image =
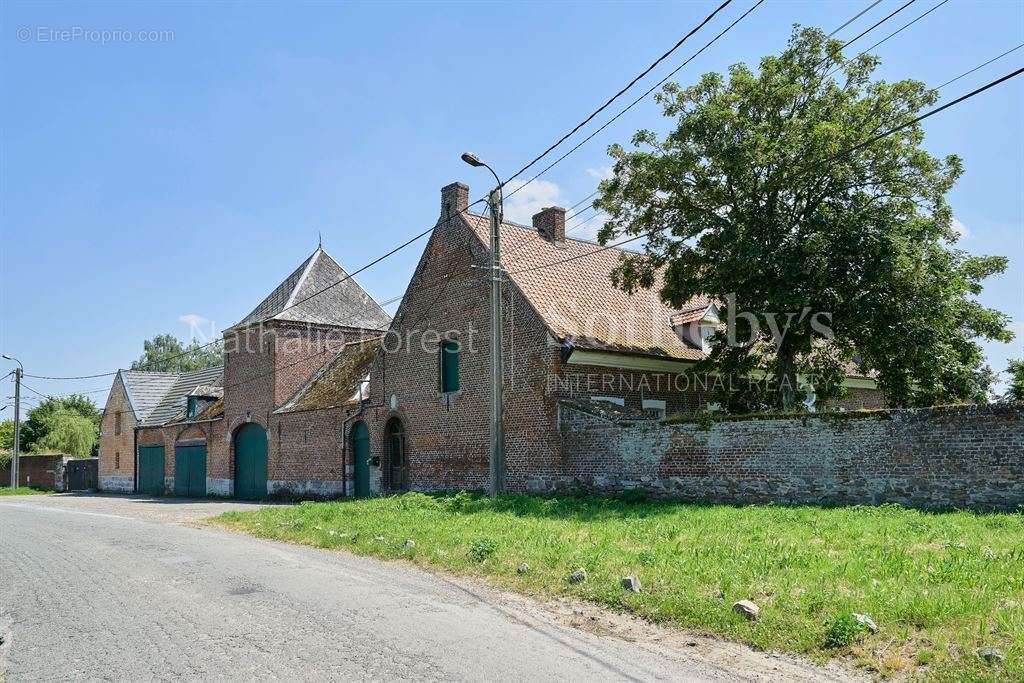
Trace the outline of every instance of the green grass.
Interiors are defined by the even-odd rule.
[[[8,486],[0,487],[0,496],[40,495],[51,493],[50,491],[28,487],[20,487],[12,488]]]
[[[884,676],[917,676],[942,680],[1024,680],[1024,514],[929,513],[897,507],[729,506],[581,498],[545,498],[508,495],[494,500],[471,494],[432,496],[414,493],[396,497],[270,507],[250,512],[227,512],[214,520],[223,526],[261,536],[440,568],[460,574],[486,577],[497,585],[530,594],[571,596],[667,623],[707,632],[760,647],[804,654],[820,660],[838,656]],[[750,623],[730,611],[734,601],[747,598],[761,606],[761,619]],[[1006,655],[1003,663],[985,664],[976,652],[984,646],[996,646]],[[851,623],[853,612],[869,615],[880,628],[875,635]],[[621,589],[619,579],[634,574],[643,584],[638,595]],[[571,585],[566,577],[579,566],[587,570],[587,581]],[[516,568],[525,561],[531,570],[520,576]]]

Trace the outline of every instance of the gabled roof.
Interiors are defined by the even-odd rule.
[[[639,288],[631,295],[615,287],[609,277],[625,250],[604,248],[594,242],[569,238],[557,244],[540,237],[534,228],[505,222],[501,226],[503,266],[554,336],[579,348],[665,356],[687,360],[698,360],[705,357],[704,352],[686,344],[673,330],[671,318],[680,311],[664,304],[659,297],[661,281],[649,289]],[[485,247],[489,249],[489,218],[465,211],[462,217]],[[687,303],[683,310],[706,309],[710,300],[699,298]]]
[[[332,325],[371,330],[386,330],[390,323],[390,317],[332,257],[319,247],[305,261],[280,284],[250,313],[234,327],[241,327],[267,320],[277,320]]]
[[[186,397],[199,386],[216,387],[223,387],[223,367],[217,367],[183,373],[142,372],[138,371],[121,371],[121,375],[140,426],[153,426],[162,425],[177,415],[185,405]]]
[[[367,382],[375,355],[381,344],[381,337],[346,343],[335,357],[329,361],[288,401],[274,412],[276,413],[324,409],[358,402],[367,395]]]
[[[129,370],[120,370],[119,373],[128,399],[136,418],[140,422],[144,422],[177,380],[177,373],[150,372]]]

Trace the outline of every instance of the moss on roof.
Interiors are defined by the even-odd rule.
[[[381,337],[349,343],[314,376],[312,380],[299,390],[293,398],[275,412],[281,413],[287,412],[324,409],[358,402],[361,394],[365,392],[364,383],[370,372],[374,357],[381,344]]]

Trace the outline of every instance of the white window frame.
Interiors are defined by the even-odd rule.
[[[658,411],[657,419],[662,419],[666,417],[667,413],[667,404],[665,400],[653,399],[642,399],[642,407],[643,411]]]
[[[606,402],[611,403],[617,405],[621,407],[625,407],[625,399],[621,397],[603,396],[592,396],[590,401],[599,402]]]

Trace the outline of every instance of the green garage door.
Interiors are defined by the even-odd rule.
[[[191,497],[201,497],[206,495],[206,469],[207,451],[205,443],[198,445],[180,445],[175,447],[175,480],[174,491],[175,495]]]
[[[153,495],[162,495],[165,491],[164,475],[165,471],[164,448],[161,444],[160,446],[138,446],[138,492]]]
[[[265,431],[259,424],[249,423],[238,430],[234,439],[235,461],[235,474],[234,483],[235,497],[244,499],[257,500],[267,497],[267,440]]]

